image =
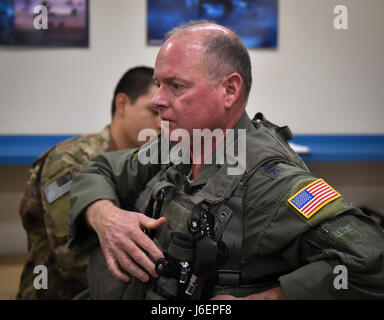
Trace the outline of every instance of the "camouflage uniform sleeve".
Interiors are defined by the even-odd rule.
[[[70,209],[69,202],[69,191],[72,177],[76,175],[76,173],[82,169],[84,162],[73,150],[59,147],[51,151],[47,158],[41,173],[41,185],[42,205],[45,211],[44,218],[44,222],[48,239],[49,245],[54,256],[58,270],[63,277],[67,279],[75,279],[85,286],[87,286],[86,269],[89,259],[87,255],[76,252],[69,249],[67,244],[68,232],[67,220]]]
[[[71,212],[68,220],[69,228],[69,247],[80,251],[84,250],[98,242],[96,233],[88,227],[85,221],[84,216],[87,207],[98,200],[111,200],[118,206],[127,210],[133,210],[135,201],[138,195],[144,188],[146,184],[156,173],[160,169],[159,160],[151,161],[148,165],[142,164],[139,160],[139,152],[146,152],[147,149],[158,145],[158,141],[156,140],[138,149],[133,149],[106,153],[87,161],[84,170],[78,174],[73,180],[71,190]]]
[[[304,179],[298,181],[284,199],[283,207],[287,210],[286,214],[291,214],[309,226],[309,231],[300,235],[283,250],[283,255],[295,270],[291,273],[281,276],[279,280],[287,299],[384,299],[384,232],[377,223],[350,204],[347,204],[341,196],[336,198],[319,209],[313,216],[306,218],[293,206],[289,202],[298,192],[314,181]]]
[[[35,266],[40,264],[45,266],[48,265],[50,258],[50,252],[43,217],[43,210],[41,202],[40,185],[39,181],[42,164],[44,161],[47,153],[45,153],[35,162],[29,172],[29,175],[23,197],[20,203],[19,213],[25,230],[27,235],[28,249],[28,256],[20,279],[19,290],[17,294],[17,299],[38,299],[38,292],[33,285],[34,277],[37,276],[33,272]]]

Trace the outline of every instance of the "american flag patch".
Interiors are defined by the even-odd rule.
[[[298,211],[308,219],[324,206],[328,203],[342,196],[331,187],[322,179],[318,179],[304,188],[302,189],[289,199],[288,198],[288,202]]]

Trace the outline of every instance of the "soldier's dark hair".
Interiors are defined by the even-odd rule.
[[[149,67],[144,66],[140,66],[128,70],[120,79],[114,91],[111,112],[113,117],[116,111],[115,100],[117,94],[121,93],[125,93],[129,98],[131,103],[135,103],[140,96],[144,95],[149,92],[150,87],[154,84],[153,77],[154,69]]]
[[[207,78],[214,82],[218,82],[223,78],[231,73],[236,72],[243,78],[243,93],[244,101],[247,102],[251,88],[252,83],[251,64],[250,56],[246,47],[240,37],[230,30],[230,34],[212,33],[208,33],[202,44],[205,51],[203,61]],[[169,31],[166,35],[165,40],[169,39],[173,35],[187,33],[189,28],[197,25],[208,24],[218,24],[213,21],[205,20],[196,20],[185,23]]]

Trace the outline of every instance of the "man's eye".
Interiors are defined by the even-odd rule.
[[[183,86],[179,84],[174,83],[170,85],[175,89],[179,89],[183,87]]]

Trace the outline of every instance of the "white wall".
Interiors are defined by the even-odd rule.
[[[277,50],[251,50],[254,83],[249,102],[248,110],[250,114],[261,111],[270,119],[280,124],[289,124],[295,133],[384,133],[384,127],[381,122],[384,117],[384,53],[383,20],[384,0],[280,0],[279,46]],[[90,49],[29,49],[0,47],[0,134],[62,134],[87,133],[100,130],[109,119],[109,107],[113,88],[123,71],[138,64],[153,65],[158,48],[146,46],[146,0],[94,0],[90,6]],[[339,4],[346,5],[349,10],[349,29],[342,31],[333,29],[333,7]]]

